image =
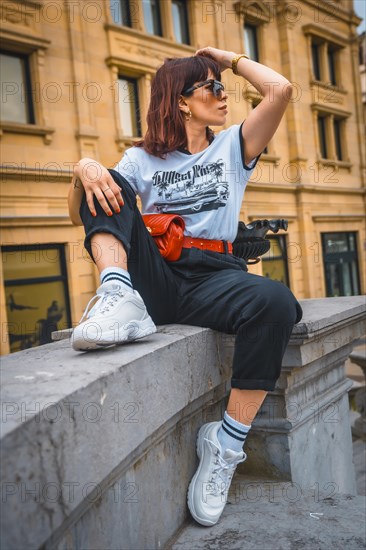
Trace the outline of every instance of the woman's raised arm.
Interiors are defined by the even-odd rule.
[[[268,67],[245,57],[241,57],[236,65],[237,74],[243,77],[251,83],[263,97],[263,98],[257,107],[251,111],[242,127],[243,136],[245,147],[245,163],[247,164],[262,152],[276,131],[292,96],[293,86],[285,77]],[[214,48],[208,47],[197,51],[196,55],[209,54],[218,62],[222,71],[232,67],[232,60],[238,55],[233,52],[225,51]]]

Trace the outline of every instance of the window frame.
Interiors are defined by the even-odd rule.
[[[18,124],[35,125],[35,113],[32,95],[32,84],[30,66],[30,56],[24,53],[19,53],[1,48],[0,50],[0,54],[17,59],[21,60],[23,65],[22,70],[24,78],[22,84],[24,87],[24,92],[26,99],[25,103],[26,115],[26,121],[24,122],[12,121],[14,120],[1,119],[1,122],[8,123]]]
[[[134,111],[136,118],[136,127],[139,135],[135,135],[129,136],[124,132],[123,123],[121,119],[121,112],[119,106],[119,100],[118,102],[119,124],[121,131],[121,137],[130,139],[137,138],[141,139],[142,135],[141,112],[139,92],[139,78],[130,76],[125,74],[120,70],[117,75],[117,82],[123,80],[133,85],[134,91],[134,95],[136,99],[137,106],[134,107]]]
[[[21,36],[16,33],[7,31],[7,37],[3,39],[0,50],[16,56],[27,56],[28,60],[30,87],[37,86],[41,87],[46,80],[46,76],[43,69],[45,54],[51,42],[50,40],[37,37]],[[0,120],[0,131],[6,133],[38,136],[42,137],[45,145],[52,143],[53,135],[56,132],[54,127],[47,126],[44,122],[47,118],[46,105],[41,96],[40,101],[32,102],[33,110],[34,123],[20,123]]]
[[[327,75],[329,79],[329,85],[338,87],[339,83],[338,72],[339,74],[338,67],[338,60],[339,54],[338,50],[333,47],[329,42],[327,48]]]
[[[162,12],[160,4],[160,0],[141,0],[142,9],[142,13],[145,31],[148,34],[152,36],[156,36],[164,39],[163,27]],[[145,11],[144,4],[145,6],[147,1],[151,5],[153,1],[157,9],[155,14],[153,10],[151,10],[153,15],[152,20],[154,31],[150,33],[147,28],[146,21]],[[155,23],[157,22],[158,29],[155,28]]]
[[[333,117],[333,129],[334,141],[335,157],[337,161],[344,161],[344,119],[337,117]]]
[[[190,34],[189,21],[189,12],[186,0],[171,0],[171,9],[172,27],[174,38],[177,44],[187,45],[191,44]],[[180,33],[185,35],[187,41],[182,40],[182,41],[177,40],[177,37],[175,32],[175,28],[173,10],[173,5],[179,6],[183,9],[178,9],[179,13],[183,10],[184,15],[183,20],[184,29],[184,33]],[[182,28],[182,17],[179,18],[180,28]]]
[[[132,28],[132,19],[131,14],[130,1],[128,0],[109,0],[109,9],[111,17],[112,20],[114,24],[129,28]],[[121,16],[121,22],[115,20],[113,16],[114,12],[115,11],[111,8],[113,3],[117,6],[119,6],[119,8]],[[127,22],[123,22],[123,16],[124,12],[127,16]],[[122,7],[124,5],[125,9]]]
[[[308,41],[308,52],[310,76],[311,83],[315,83],[341,91],[345,91],[342,84],[341,57],[342,53],[348,45],[348,39],[342,37],[330,30],[313,23],[308,23],[301,28]],[[312,44],[317,45],[319,49],[320,75],[320,79],[318,79],[314,69]],[[331,78],[329,63],[328,50],[332,52],[333,60],[334,78]]]
[[[314,79],[318,81],[322,81],[321,58],[320,45],[319,43],[314,41],[315,40],[311,40],[311,63],[312,71]],[[316,50],[316,52],[313,51]]]
[[[65,321],[68,327],[72,326],[71,309],[67,267],[66,254],[66,245],[62,243],[38,243],[40,244],[14,245],[2,245],[0,250],[2,263],[4,263],[4,254],[6,253],[28,251],[55,250],[55,249],[59,251],[60,264],[60,275],[50,275],[42,277],[35,277],[16,279],[5,279],[5,273],[3,283],[5,291],[7,286],[22,286],[46,283],[55,282],[61,282],[63,285],[65,301]]]
[[[346,135],[346,122],[350,113],[338,110],[322,109],[317,107],[314,109],[316,117],[317,149],[317,157],[319,161],[325,164],[332,164],[346,167],[350,169],[352,166],[348,158],[348,153]],[[324,121],[325,150],[326,156],[324,154],[320,132],[320,120]],[[336,124],[338,129],[336,131]]]
[[[278,247],[283,252],[281,255],[277,255],[271,254],[272,244],[269,253],[270,255],[267,259],[264,255],[262,258],[262,272],[264,264],[276,260],[282,260],[284,267],[284,271],[286,282],[282,284],[284,284],[289,288],[291,288],[290,283],[291,285],[290,279],[289,270],[287,249],[287,245],[288,235],[286,234],[281,234],[277,235],[268,235],[265,237],[271,241],[275,241],[279,242]],[[272,280],[278,280],[277,278]]]
[[[329,156],[329,143],[327,137],[327,115],[322,114],[318,113],[317,116],[317,129],[318,135],[319,151],[321,159],[326,159],[330,160]]]
[[[253,61],[260,62],[261,57],[261,49],[259,43],[260,43],[259,36],[259,25],[249,22],[244,24],[243,33],[244,31],[244,42],[245,52]],[[253,32],[254,40],[254,57],[249,48],[246,47],[247,43],[246,36],[247,38],[246,32],[249,28]],[[251,43],[248,39],[248,45]]]
[[[350,265],[355,261],[356,277],[356,281],[358,294],[351,294],[351,296],[361,295],[361,285],[358,255],[358,239],[359,231],[326,231],[321,233],[322,250],[323,260],[323,267],[326,295],[328,297],[334,296],[330,292],[330,281],[327,272],[327,265],[334,264],[338,265],[346,263],[346,264]],[[350,248],[349,242],[351,234],[354,236],[354,241],[355,245],[354,250],[348,250],[345,252],[326,252],[326,241],[329,237],[328,236],[334,234],[342,234],[346,235],[348,248]],[[352,286],[352,291],[354,293],[352,272],[350,274],[350,278]],[[341,280],[340,287],[341,285],[341,293],[345,290]],[[339,296],[347,296],[346,294],[342,293]],[[342,262],[338,261],[342,259]]]

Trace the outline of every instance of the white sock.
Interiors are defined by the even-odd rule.
[[[101,284],[112,281],[118,282],[121,285],[128,291],[133,292],[133,288],[129,272],[121,268],[112,266],[114,267],[108,267],[104,269],[100,274],[100,278]]]
[[[224,453],[228,448],[236,452],[240,452],[242,449],[251,426],[246,425],[239,422],[234,419],[225,411],[223,420],[222,425],[218,431],[217,435],[220,445]]]

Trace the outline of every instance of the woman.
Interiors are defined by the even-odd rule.
[[[242,55],[207,47],[188,58],[167,60],[157,72],[152,84],[150,105],[147,118],[148,130],[142,142],[128,150],[114,170],[110,171],[91,159],[82,159],[75,169],[69,196],[70,217],[75,224],[84,224],[86,233],[85,246],[97,265],[101,278],[96,304],[84,314],[83,320],[73,332],[72,343],[75,350],[94,349],[141,338],[155,331],[155,324],[182,323],[207,327],[236,335],[231,393],[223,420],[206,424],[199,430],[197,447],[200,463],[188,490],[188,505],[194,519],[203,525],[214,525],[224,509],[232,476],[238,463],[246,459],[243,446],[252,422],[268,391],[272,391],[280,373],[281,363],[293,325],[301,320],[301,308],[288,288],[280,283],[248,273],[244,261],[231,255],[231,242],[235,239],[244,189],[261,153],[276,131],[291,96],[292,86],[282,75]],[[136,205],[136,193],[140,196],[144,213],[173,212],[183,215],[186,226],[183,252],[177,261],[168,262],[163,259],[147,230]],[[223,126],[226,120],[228,96],[221,82],[221,73],[229,68],[252,83],[264,98],[241,125],[235,125],[215,136],[208,126]]]

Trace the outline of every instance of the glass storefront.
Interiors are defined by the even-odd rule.
[[[356,233],[351,232],[322,233],[322,239],[323,257],[327,296],[331,297],[359,295],[360,291],[357,251]]]
[[[267,237],[271,243],[271,248],[266,254],[262,256],[263,276],[282,282],[289,287],[289,278],[287,260],[286,237],[285,235],[275,236]]]
[[[11,352],[17,351],[51,342],[51,332],[71,327],[70,311],[68,295],[64,245],[35,245],[33,246],[10,246],[2,248],[2,256],[7,316],[7,328]]]

